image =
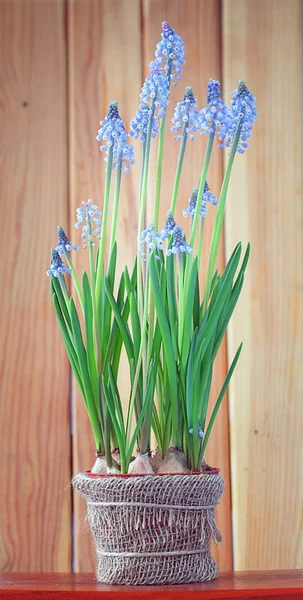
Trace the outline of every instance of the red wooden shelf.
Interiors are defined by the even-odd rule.
[[[292,599],[303,600],[303,570],[288,571],[240,572],[234,573],[220,574],[217,580],[209,583],[175,586],[147,587],[109,586],[96,583],[92,574],[40,574],[32,574],[4,573],[0,574],[0,599],[11,600],[74,600],[139,600],[211,600],[256,599],[287,600]]]

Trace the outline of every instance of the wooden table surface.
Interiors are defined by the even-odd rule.
[[[0,574],[0,599],[42,600],[74,600],[91,600],[99,598],[101,600],[203,600],[264,599],[279,600],[298,599],[303,600],[303,571],[295,570],[293,571],[278,571],[223,573],[219,575],[218,579],[210,583],[174,586],[148,587],[109,586],[96,583],[92,574],[54,574],[50,573],[42,574],[32,574],[4,573]]]

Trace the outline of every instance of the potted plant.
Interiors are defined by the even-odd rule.
[[[231,107],[227,108],[221,96],[220,82],[210,79],[208,85],[206,107],[199,111],[192,88],[186,88],[183,98],[176,106],[171,128],[180,144],[180,148],[171,200],[165,224],[159,229],[159,212],[167,105],[171,86],[180,80],[184,62],[184,47],[180,36],[165,22],[162,26],[162,34],[140,95],[140,106],[127,134],[116,101],[112,101],[97,136],[106,155],[106,178],[102,213],[89,199],[77,210],[76,229],[82,228],[82,241],[89,258],[89,272],[84,272],[80,282],[72,262],[72,251],[76,249],[60,226],[48,273],[51,278],[51,291],[55,310],[70,363],[85,403],[92,427],[97,453],[96,461],[90,472],[76,475],[72,484],[87,499],[88,517],[98,558],[97,580],[106,583],[139,584],[167,584],[209,580],[217,575],[216,565],[210,553],[210,539],[221,540],[214,516],[224,485],[222,475],[204,462],[204,455],[214,421],[241,352],[241,344],[233,359],[212,413],[208,409],[214,361],[241,291],[249,255],[249,245],[241,258],[241,243],[237,245],[221,275],[215,268],[231,171],[236,152],[244,153],[257,112],[253,96],[242,80],[232,95]],[[120,197],[121,178],[134,162],[134,148],[129,142],[130,136],[141,141],[141,174],[138,204],[138,251],[131,271],[126,265],[121,275],[116,273],[117,252],[116,231]],[[191,220],[190,237],[186,240],[181,224],[175,222],[175,211],[187,140],[193,140],[196,134],[207,135],[207,146],[198,186],[194,188],[183,214]],[[220,148],[229,147],[229,154],[219,199],[211,194],[207,181],[207,174],[217,135]],[[159,138],[153,222],[146,229],[145,220],[150,151],[153,138]],[[209,205],[217,206],[209,253],[204,289],[202,294],[199,278],[204,222]],[[127,402],[117,382],[123,348],[129,364],[130,394]],[[76,298],[69,294],[64,274],[72,275]],[[157,441],[157,449],[151,449],[152,430]],[[108,211],[110,201],[112,205],[112,218],[109,224]],[[109,259],[105,260],[106,243]]]

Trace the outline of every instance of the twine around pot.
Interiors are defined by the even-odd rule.
[[[221,535],[215,520],[215,510],[224,488],[224,481],[221,475],[212,473],[122,477],[118,476],[101,476],[93,478],[81,473],[73,477],[72,484],[87,501],[87,515],[93,538],[98,560],[97,571],[97,581],[109,584],[150,585],[177,584],[211,580],[217,576],[216,564],[210,553],[210,543],[212,537],[216,543],[221,541]]]

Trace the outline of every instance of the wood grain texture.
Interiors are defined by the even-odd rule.
[[[105,171],[104,155],[99,152],[96,136],[100,120],[105,117],[110,100],[115,99],[119,101],[120,113],[127,126],[137,109],[139,92],[141,85],[141,53],[140,4],[139,0],[113,0],[69,0],[68,5],[69,74],[69,107],[70,127],[69,134],[70,156],[70,221],[72,238],[79,241],[79,232],[73,228],[75,209],[81,205],[81,201],[91,197],[102,211]],[[134,218],[137,213],[137,191],[139,187],[139,167],[137,164],[128,175],[123,176],[117,236],[119,257],[117,271],[126,264],[132,265],[137,248],[137,224]],[[90,469],[94,461],[94,444],[90,425],[84,407],[83,401],[74,383],[73,388],[73,472]],[[74,502],[75,530],[75,568],[79,571],[93,570],[95,561],[90,534],[84,524],[85,504],[76,492]],[[88,268],[87,250],[80,250],[77,254],[75,261],[77,268]],[[127,390],[128,368],[124,365],[120,380],[120,389]],[[128,397],[126,392],[124,400]]]
[[[0,153],[0,188],[2,227],[1,236],[1,265],[0,328],[1,332],[0,367],[1,402],[0,407],[1,436],[0,441],[1,478],[0,493],[0,570],[47,571],[68,571],[71,565],[71,493],[69,487],[70,467],[69,378],[68,364],[53,310],[48,279],[45,275],[50,259],[50,248],[56,244],[57,219],[67,220],[66,56],[63,3],[48,1],[41,2],[1,0],[0,5],[0,100],[1,122]]]
[[[303,309],[302,298],[303,285],[302,186],[303,131],[302,102],[302,5],[300,1],[266,0],[223,0],[223,47],[225,88],[233,89],[242,77],[256,96],[260,113],[245,157],[238,156],[231,182],[226,219],[226,242],[228,254],[238,240],[251,241],[252,251],[244,293],[229,331],[228,344],[230,360],[240,341],[244,340],[244,349],[230,388],[231,448],[234,551],[236,569],[293,568],[301,566],[303,561],[302,510],[303,491],[302,468],[303,455],[302,352]]]
[[[184,42],[186,63],[182,75],[182,81],[172,90],[168,107],[167,127],[163,168],[160,220],[160,229],[164,226],[166,213],[169,207],[180,143],[174,139],[174,134],[169,130],[176,103],[182,99],[186,85],[192,85],[200,109],[204,106],[207,94],[207,84],[210,77],[221,79],[221,18],[219,1],[193,0],[189,4],[181,0],[143,0],[144,64],[144,76],[147,76],[148,64],[153,58],[156,45],[160,38],[162,21],[166,20],[181,36]],[[223,544],[214,548],[213,552],[220,568],[224,570],[231,570],[232,560],[230,514],[230,476],[229,453],[228,406],[226,397],[220,410],[206,454],[209,464],[220,468],[225,479],[225,490],[218,511],[218,522],[223,535]],[[188,141],[177,204],[176,219],[188,233],[189,219],[184,219],[182,212],[186,207],[193,188],[198,187],[207,139],[198,135],[194,143]],[[224,340],[218,356],[214,372],[211,399],[211,408],[216,400],[226,375],[226,344]],[[208,179],[213,193],[218,194],[222,179],[222,153],[215,147]],[[148,223],[153,219],[153,207],[155,191],[157,144],[153,143],[148,202]],[[211,206],[205,222],[204,249],[204,259],[201,269],[202,282],[215,214],[215,208]],[[218,268],[222,270],[224,263],[223,244],[219,251]]]
[[[226,573],[220,574],[217,580],[207,583],[189,585],[136,587],[128,586],[113,586],[97,584],[92,574],[62,574],[38,575],[18,574],[6,573],[0,582],[0,598],[7,600],[21,598],[25,600],[32,600],[39,598],[50,600],[55,597],[61,600],[88,599],[99,598],[103,600],[199,600],[229,600],[246,598],[252,600],[258,599],[285,600],[294,599],[301,600],[303,591],[303,571],[267,571],[269,572]]]

